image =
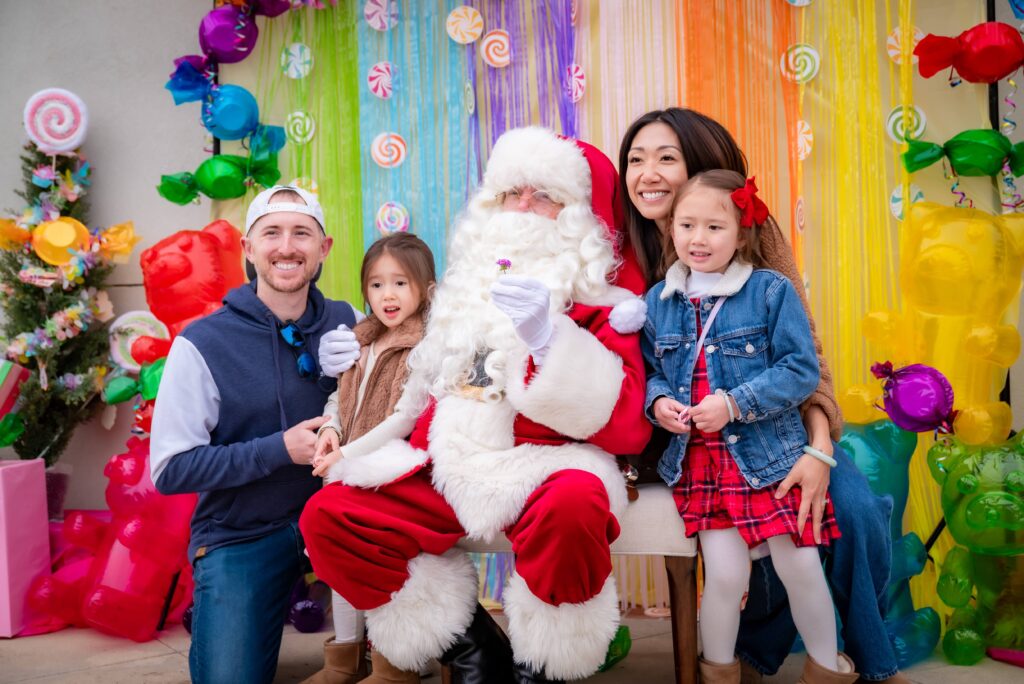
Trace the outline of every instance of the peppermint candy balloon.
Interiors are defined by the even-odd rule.
[[[586,86],[586,77],[583,68],[578,64],[573,63],[567,69],[568,82],[567,86],[571,101],[575,103],[579,102],[582,98],[585,92]]]
[[[286,76],[292,79],[301,79],[306,77],[311,71],[313,64],[313,55],[311,49],[303,43],[295,42],[282,48],[280,60],[280,65]]]
[[[384,168],[393,168],[401,165],[405,158],[407,149],[406,141],[398,133],[386,132],[378,135],[373,141],[371,147],[371,156],[374,162]]]
[[[489,32],[483,37],[481,45],[481,55],[484,62],[490,66],[496,68],[506,68],[510,63],[510,36],[506,30],[496,29]]]
[[[72,92],[59,88],[48,88],[33,94],[26,103],[24,111],[24,124],[27,134],[40,150],[49,155],[70,153],[81,145],[86,135],[88,120],[87,109],[83,101]]]
[[[298,145],[304,145],[310,142],[315,134],[315,122],[313,118],[309,113],[302,111],[295,111],[287,115],[286,121],[285,132],[288,139],[292,142]]]
[[[903,188],[901,184],[893,190],[890,196],[890,211],[897,220],[902,221],[905,215],[905,211],[903,199]],[[912,183],[909,187],[909,192],[910,204],[924,200],[924,192],[917,186]]]
[[[804,200],[802,196],[797,198],[795,209],[795,215],[797,228],[800,233],[804,232],[805,226],[805,215]]]
[[[318,195],[319,191],[318,185],[316,181],[309,177],[299,177],[292,179],[289,185],[308,191],[314,195]]]
[[[469,44],[479,39],[483,31],[483,21],[480,12],[474,8],[463,5],[452,10],[447,17],[446,26],[447,33],[452,40],[461,44]]]
[[[902,64],[902,27],[898,26],[888,35],[886,46],[889,58],[896,64]],[[910,50],[912,64],[918,64],[919,58],[912,53],[920,41],[924,39],[925,35],[916,25],[913,29],[912,45]]]
[[[140,337],[145,336],[167,340],[171,337],[165,324],[160,321],[148,310],[128,311],[118,317],[111,325],[109,334],[110,354],[115,363],[126,371],[135,373],[141,369],[141,364],[135,360],[131,353],[132,344]]]
[[[367,76],[367,83],[372,94],[382,99],[387,99],[391,97],[392,93],[392,75],[393,65],[385,61],[374,64],[370,69]]]
[[[926,128],[926,118],[924,112],[916,106],[909,106],[909,130],[904,130],[904,106],[897,106],[888,114],[885,125],[886,130],[893,142],[903,143],[906,138],[917,139],[922,136]]]
[[[811,152],[813,147],[814,137],[810,124],[804,120],[797,121],[797,147],[798,159],[802,161],[807,159]]]
[[[783,76],[796,83],[807,83],[816,76],[820,68],[820,56],[816,49],[807,44],[794,44],[788,48],[781,58],[780,67]]]
[[[364,17],[370,27],[375,30],[383,32],[389,30],[398,24],[398,4],[397,0],[368,0],[364,6]]]
[[[390,201],[381,205],[376,214],[375,223],[378,231],[385,235],[397,232],[408,232],[410,225],[410,216],[408,211],[401,203]]]

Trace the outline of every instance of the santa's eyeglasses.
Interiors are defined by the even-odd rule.
[[[288,345],[296,359],[296,363],[299,376],[303,378],[311,378],[316,372],[316,363],[313,357],[308,351],[303,333],[293,321],[288,321],[285,326],[279,329],[280,333],[282,337]]]
[[[496,195],[496,201],[506,209],[514,208],[519,205],[522,200],[526,198],[527,204],[531,209],[551,210],[565,206],[553,198],[551,194],[545,191],[527,187],[516,187]]]

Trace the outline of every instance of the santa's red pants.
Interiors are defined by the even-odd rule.
[[[309,500],[299,522],[316,575],[358,609],[369,610],[386,604],[408,579],[408,561],[421,553],[440,555],[455,545],[465,533],[451,507],[431,485],[429,471],[422,471],[410,477],[374,490],[356,488],[337,483],[325,487]],[[516,556],[516,569],[536,598],[553,605],[585,602],[601,591],[611,572],[609,544],[617,538],[620,527],[609,509],[609,500],[603,484],[594,474],[579,470],[562,470],[551,475],[528,498],[519,519],[505,530]]]

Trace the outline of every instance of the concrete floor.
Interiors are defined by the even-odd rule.
[[[189,682],[187,656],[190,636],[179,624],[153,641],[141,644],[101,634],[92,630],[71,628],[51,634],[0,641],[0,684],[19,682],[93,684],[125,684],[142,682],[156,684]],[[610,671],[596,675],[585,681],[603,684],[671,684],[674,680],[669,622],[663,619],[631,618],[624,621],[631,629],[633,646],[629,656]],[[951,666],[938,655],[906,672],[911,681],[922,684],[986,684],[1024,682],[1024,670],[986,659],[972,667]],[[300,682],[322,665],[322,644],[328,633],[302,634],[288,626],[284,635],[276,683]],[[766,684],[794,683],[799,676],[803,655],[790,656],[777,676],[765,679]],[[439,676],[423,680],[427,684],[440,684]]]

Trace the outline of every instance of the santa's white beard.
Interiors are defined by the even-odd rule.
[[[512,262],[508,273],[534,278],[547,286],[550,292],[551,313],[567,311],[578,290],[597,286],[587,281],[597,273],[602,283],[614,260],[611,248],[601,233],[604,229],[595,222],[592,226],[566,223],[527,212],[501,212],[485,217],[471,208],[469,213],[458,226],[449,250],[449,265],[432,300],[424,338],[417,346],[410,361],[415,381],[426,384],[433,395],[439,397],[470,382],[474,363],[480,353],[487,352],[485,368],[492,382],[488,395],[496,398],[504,387],[508,357],[525,355],[525,346],[516,334],[510,318],[490,302],[490,287],[502,275],[496,262],[502,258]],[[596,269],[591,252],[598,251],[598,263],[605,263]],[[563,211],[560,219],[572,220],[574,214]]]

